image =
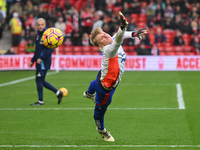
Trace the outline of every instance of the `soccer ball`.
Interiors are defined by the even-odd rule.
[[[51,48],[52,49],[56,48],[62,44],[63,42],[64,37],[60,29],[56,28],[49,28],[43,33],[42,37],[43,43],[47,48]]]
[[[63,87],[58,90],[63,92],[63,97],[66,97],[68,94],[68,90],[65,88]]]

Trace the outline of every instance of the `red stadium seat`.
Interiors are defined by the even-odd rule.
[[[164,52],[165,52],[165,47],[163,46],[157,46],[159,50],[159,51]]]
[[[147,15],[145,14],[140,14],[138,18],[138,21],[141,22],[146,22],[147,20]]]
[[[163,32],[165,35],[173,35],[173,31],[169,29],[164,29]]]
[[[118,7],[114,7],[113,10],[115,14],[119,14],[117,13],[122,10],[122,7],[120,6]]]
[[[132,51],[125,53],[128,55],[137,55],[137,53],[133,51],[131,52]]]
[[[190,38],[190,35],[185,33],[183,35],[182,33],[182,38],[185,39]]]
[[[100,53],[100,52],[99,48],[95,46],[91,46],[91,50],[93,55],[99,55]]]
[[[184,47],[184,51],[187,52],[194,52],[194,47],[189,45],[185,45]]]
[[[83,0],[77,0],[75,4],[74,3],[74,7],[79,11],[81,10],[82,7],[83,9],[84,2],[81,1]]]
[[[172,31],[170,34],[168,31],[165,33],[164,34],[166,38],[166,42],[169,43],[173,43],[174,41],[174,37]]]
[[[183,47],[181,46],[174,46],[174,51],[177,52],[183,52]]]
[[[128,52],[128,46],[123,46],[123,50],[126,52]]]
[[[169,46],[173,46],[173,43],[171,42],[167,42],[165,43],[162,44],[166,47]]]
[[[159,55],[161,56],[165,56],[167,54],[164,52],[160,52]]]
[[[182,56],[186,54],[183,52],[176,52],[176,55]]]
[[[101,52],[100,51],[96,51],[96,52],[91,53],[94,55],[101,55]]]
[[[155,45],[157,46],[160,47],[158,46],[163,46],[163,43],[160,42]]]
[[[197,55],[193,52],[185,52],[185,55]]]
[[[27,54],[27,52],[25,51],[19,51],[18,54],[24,55],[22,54]]]
[[[82,53],[82,46],[74,46],[73,49],[73,51],[75,55],[81,55]]]
[[[145,28],[147,26],[146,23],[147,22],[140,22],[136,23],[139,27],[140,28]]]
[[[132,54],[137,55],[137,53],[135,52]]]
[[[65,9],[65,0],[60,0],[59,3],[62,9]]]
[[[65,55],[65,52],[63,51],[59,51],[59,55]]]
[[[139,14],[131,14],[131,16],[129,16],[135,20],[135,22],[137,22],[139,18]]]
[[[91,55],[92,53],[91,46],[84,46],[83,45],[82,50],[83,55]]]
[[[77,1],[75,0],[69,0],[70,5],[75,5],[73,4]]]
[[[172,56],[177,55],[173,52],[166,52],[166,55]]]
[[[168,52],[174,52],[174,47],[172,46],[167,46],[166,48],[165,46],[165,51]]]
[[[66,46],[63,45],[61,45],[57,48],[59,49],[59,53],[62,52],[64,52],[64,47]]]
[[[69,55],[73,55],[73,46],[64,46],[63,51],[64,54]]]
[[[18,49],[18,53],[21,54],[26,54],[27,53],[26,50],[26,41],[23,41],[19,44]]]
[[[51,2],[49,3],[54,4],[58,4],[60,2],[57,0],[51,0]]]
[[[191,36],[188,34],[182,34],[182,38],[184,42],[184,45],[189,45],[191,40]]]

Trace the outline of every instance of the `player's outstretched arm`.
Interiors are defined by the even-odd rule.
[[[128,25],[128,22],[124,16],[120,11],[119,14],[119,15],[121,23],[119,28],[115,36],[114,41],[115,42],[111,42],[113,43],[108,46],[110,47],[107,47],[107,51],[109,55],[109,57],[115,57],[117,54],[119,48],[123,41],[125,32],[126,32],[126,29]]]
[[[142,38],[143,33],[144,34],[148,34],[147,33],[149,29],[146,27],[147,28],[143,28],[139,30],[136,32],[132,32],[132,37],[136,37],[140,39],[141,41]]]
[[[121,44],[123,42],[124,34],[126,31],[126,29],[128,25],[128,21],[127,20],[122,13],[123,12],[119,12],[120,21],[121,21],[120,27],[115,37],[115,39],[116,43]]]
[[[121,24],[120,26],[123,31],[125,30],[128,25],[128,21],[127,20],[122,13],[122,12],[119,11],[119,13]]]

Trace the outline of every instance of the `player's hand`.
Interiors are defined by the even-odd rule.
[[[30,69],[33,65],[33,62],[30,62],[29,65]]]
[[[41,60],[42,61],[39,57],[37,60],[38,65],[39,64],[41,64]]]
[[[127,20],[121,12],[119,10],[119,14],[121,23],[121,29],[124,31],[128,25],[128,21]]]
[[[141,41],[142,38],[143,33],[144,34],[148,34],[147,33],[149,29],[146,27],[147,28],[143,28],[139,30],[136,32],[134,32],[132,33],[133,37],[138,37]]]

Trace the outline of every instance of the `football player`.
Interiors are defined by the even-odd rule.
[[[37,18],[37,25],[38,33],[36,37],[36,49],[33,57],[32,58],[30,64],[29,62],[29,67],[32,67],[35,61],[36,63],[36,80],[38,97],[38,101],[30,105],[42,105],[44,104],[43,97],[43,87],[44,87],[54,92],[57,96],[59,105],[62,100],[63,94],[64,93],[58,90],[53,86],[49,83],[45,81],[45,79],[48,69],[50,69],[51,63],[51,56],[53,52],[53,49],[48,48],[44,46],[42,39],[43,32],[46,30],[46,22],[43,18],[39,18],[38,20]]]
[[[127,20],[120,11],[119,13],[121,24],[116,34],[112,37],[108,34],[103,31],[100,27],[98,27],[91,32],[90,39],[91,43],[102,51],[103,55],[103,60],[101,65],[102,67],[100,71],[98,73],[96,79],[90,83],[88,90],[83,93],[83,97],[90,98],[95,104],[94,114],[94,118],[97,128],[97,130],[105,141],[115,141],[112,135],[106,129],[104,125],[104,116],[106,112],[107,108],[110,104],[112,100],[112,97],[119,83],[124,72],[124,68],[126,60],[126,54],[123,49],[121,45],[123,41],[124,38],[137,38],[142,39],[142,34],[146,34],[148,30],[148,28],[144,28],[137,31],[138,32],[132,31],[126,31],[128,24]]]

